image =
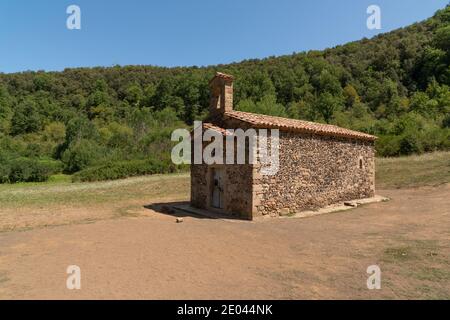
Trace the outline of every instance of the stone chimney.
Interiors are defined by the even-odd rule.
[[[233,109],[233,76],[218,72],[210,82],[211,93],[210,112],[210,117],[215,118],[219,117],[221,118],[225,112],[232,111]]]

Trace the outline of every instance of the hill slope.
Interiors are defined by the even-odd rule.
[[[175,170],[169,166],[170,134],[173,128],[190,125],[194,119],[200,119],[205,116],[209,98],[208,81],[216,70],[236,75],[235,103],[238,109],[248,111],[330,123],[380,136],[377,146],[378,155],[392,156],[438,150],[448,150],[450,146],[450,6],[446,7],[427,20],[371,39],[365,39],[322,51],[317,51],[208,67],[165,68],[148,66],[68,69],[62,72],[29,72],[14,74],[0,74],[0,181],[45,180],[45,175],[63,170],[71,173],[95,166],[114,171],[114,176],[141,172],[142,159],[150,159],[160,171]],[[120,160],[120,166],[113,165]]]

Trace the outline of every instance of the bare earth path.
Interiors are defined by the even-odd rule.
[[[74,224],[0,233],[0,299],[36,298],[41,299],[115,299],[122,298],[145,299],[263,299],[342,298],[346,299],[399,298],[450,299],[450,184],[433,187],[377,191],[382,195],[393,198],[388,202],[367,205],[353,210],[300,219],[287,218],[256,222],[230,221],[185,216],[183,223],[177,224],[174,217],[145,208],[146,200],[133,199],[129,204],[136,216],[125,215],[120,218],[101,220],[86,224]],[[66,268],[70,265],[80,265],[82,276],[82,289],[70,291],[66,287]],[[367,266],[377,264],[382,269],[382,290],[367,290]],[[98,210],[108,211],[103,205]]]

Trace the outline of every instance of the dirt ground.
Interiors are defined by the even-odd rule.
[[[388,202],[371,204],[352,210],[305,218],[289,218],[255,222],[225,220],[186,216],[183,223],[175,223],[175,216],[145,208],[145,201],[133,200],[133,214],[105,220],[0,233],[0,299],[336,299],[412,298],[427,299],[450,299],[450,184],[434,187],[425,187],[413,189],[379,190],[379,194],[393,198]],[[66,285],[68,265],[78,265],[81,269],[81,290],[67,290]],[[381,269],[381,290],[368,290],[366,268],[371,265],[378,265]],[[106,210],[103,205],[98,210]]]

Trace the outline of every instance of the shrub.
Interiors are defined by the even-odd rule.
[[[390,157],[394,156],[398,156],[400,153],[400,137],[391,135],[384,135],[386,136],[381,136],[378,138],[380,139],[376,141],[376,146],[377,156]]]
[[[98,166],[88,168],[73,175],[72,180],[74,182],[79,182],[77,181],[86,182],[120,179],[134,176],[154,174],[171,173],[178,171],[180,168],[171,162],[160,160],[149,159],[147,160],[135,160],[125,161],[111,162]]]
[[[77,142],[83,139],[93,140],[97,140],[99,136],[98,130],[93,123],[89,121],[86,117],[77,117],[70,120],[67,126],[65,133],[65,142],[67,146],[75,142]]]
[[[6,164],[0,164],[0,184],[7,183],[9,182],[10,167],[5,165]]]
[[[8,163],[6,158],[0,153],[0,183],[5,183],[9,182],[9,177],[11,170],[9,163]]]
[[[95,160],[99,158],[99,154],[100,154],[98,145],[94,141],[88,140],[83,139],[81,140],[70,144],[68,149],[64,151],[62,156],[62,160],[65,166],[65,171],[69,173],[73,173],[84,169],[91,165]]]
[[[423,148],[421,139],[420,139],[419,135],[411,133],[406,133],[400,140],[400,154],[405,155],[409,155],[414,153],[418,153],[419,154],[423,152]]]
[[[38,160],[39,164],[43,166],[47,167],[50,172],[51,175],[59,174],[62,173],[64,166],[62,162],[57,160],[51,159],[41,159],[43,160]]]
[[[450,147],[450,129],[441,129],[436,127],[434,128],[430,128],[423,133],[421,139],[424,152],[430,152],[438,150],[448,150]]]
[[[47,181],[50,176],[61,172],[63,166],[61,162],[53,159],[40,159],[24,157],[20,157],[16,154],[7,152],[4,150],[0,150],[0,183],[30,182],[42,182]]]
[[[450,128],[450,114],[447,114],[443,120],[442,123],[442,127],[445,128]]]
[[[56,161],[41,161],[33,159],[27,158],[17,158],[9,161],[8,165],[3,167],[0,171],[3,171],[3,182],[8,182],[12,183],[21,182],[42,182],[47,181],[51,174],[55,173],[56,165]]]

